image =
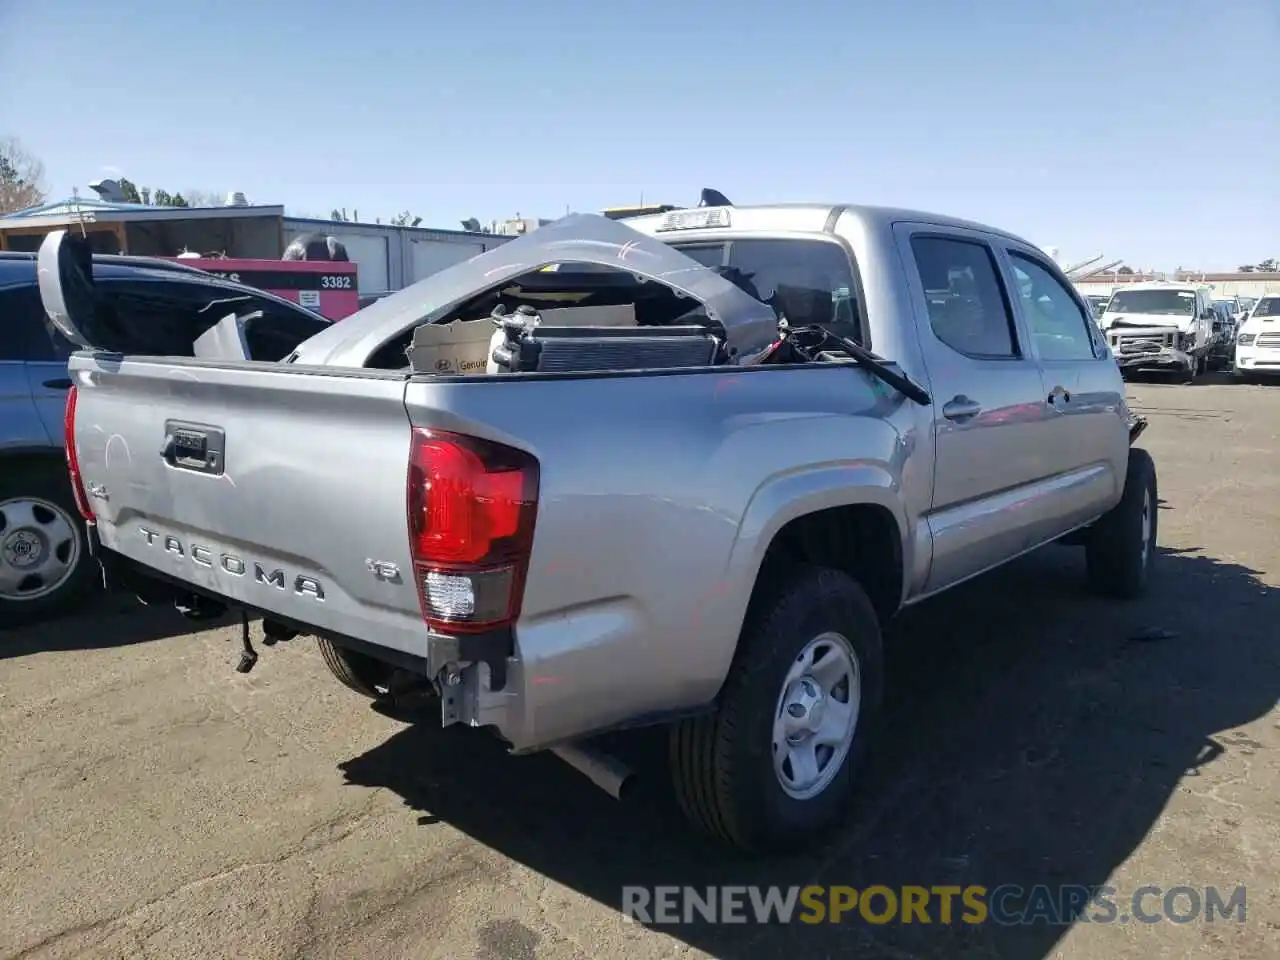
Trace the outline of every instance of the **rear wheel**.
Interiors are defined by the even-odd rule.
[[[322,658],[332,674],[346,687],[370,699],[378,699],[386,694],[394,670],[391,666],[365,654],[338,646],[322,636],[317,642]]]
[[[836,828],[846,813],[881,698],[883,675],[880,630],[873,606],[858,583],[842,571],[802,567],[753,607],[742,633],[738,654],[722,691],[717,712],[678,723],[671,731],[670,761],[678,799],[688,819],[717,838],[745,851],[796,850],[823,832]]]
[[[66,468],[59,460],[6,462],[0,468],[0,624],[27,622],[74,610],[87,598],[94,584],[96,566],[88,553],[85,526],[74,501]]]

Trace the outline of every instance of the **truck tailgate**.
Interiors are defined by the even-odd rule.
[[[76,354],[70,364],[76,388],[75,443],[83,481],[103,546],[186,582],[325,631],[377,639],[380,644],[421,654],[427,634],[412,580],[404,489],[411,435],[404,403],[405,379],[401,374],[275,365]]]

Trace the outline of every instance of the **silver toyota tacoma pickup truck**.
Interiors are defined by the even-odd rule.
[[[175,600],[192,617],[234,608],[262,618],[265,642],[312,634],[337,678],[370,697],[438,697],[443,723],[490,727],[517,752],[551,749],[614,793],[626,777],[591,735],[640,725],[667,724],[676,794],[692,820],[729,844],[752,851],[794,844],[844,816],[883,696],[882,628],[896,612],[1055,540],[1084,546],[1088,578],[1098,590],[1123,599],[1143,592],[1156,554],[1156,469],[1134,441],[1144,423],[1127,410],[1119,369],[1082,298],[1042,250],[999,229],[926,213],[845,205],[730,206],[722,202],[624,221],[574,214],[387,297],[304,342],[282,362],[80,351],[71,358],[68,467],[105,574],[149,602]],[[419,346],[424,325],[479,323],[495,336],[467,373],[439,373]],[[50,318],[70,335],[95,320],[48,249],[40,280]],[[601,306],[633,311],[634,326],[597,324]],[[246,670],[255,660],[246,619]],[[539,322],[555,306],[561,322]]]

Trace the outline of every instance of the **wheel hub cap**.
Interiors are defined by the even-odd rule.
[[[16,498],[0,502],[0,599],[12,601],[32,600],[48,595],[63,585],[74,570],[79,559],[80,544],[73,521],[62,507],[45,500],[34,498]]]
[[[4,539],[0,553],[8,563],[20,568],[28,568],[37,564],[44,550],[44,546],[40,537],[36,532],[28,530],[20,530]]]
[[[821,724],[825,706],[826,695],[816,681],[808,676],[793,682],[788,691],[785,723],[788,739],[797,740],[816,731]]]
[[[860,704],[860,667],[852,647],[846,638],[836,633],[825,633],[808,643],[790,667],[782,686],[775,715],[772,749],[775,773],[785,793],[796,799],[809,799],[824,791],[842,767],[854,738]]]

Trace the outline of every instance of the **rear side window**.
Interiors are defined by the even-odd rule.
[[[258,310],[264,315],[254,319],[246,326],[246,337],[253,360],[280,361],[304,340],[326,328],[329,321],[300,309],[295,311],[267,299],[206,284],[125,279],[100,283],[104,327],[110,329],[114,343],[101,345],[105,348],[157,356],[193,356],[195,339],[232,312],[242,315]]]
[[[993,253],[985,244],[956,238],[918,235],[911,238],[912,253],[923,285],[931,328],[940,341],[961,354],[980,359],[1007,359],[1019,356],[1010,307],[1000,281]]]
[[[330,326],[329,321],[301,310],[294,311],[270,301],[260,300],[255,307],[263,311],[262,316],[254,319],[247,326],[245,335],[253,359],[276,362],[282,360],[291,353],[303,342]]]
[[[859,314],[850,257],[838,243],[821,240],[761,238],[734,240],[726,244],[692,244],[676,248],[705,266],[721,268],[727,277],[759,300],[768,303],[793,326],[818,324],[841,336],[861,341]]]
[[[37,286],[32,283],[0,289],[0,361],[50,362],[66,359],[71,351],[71,345],[53,330],[47,321]]]

